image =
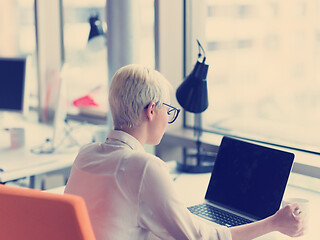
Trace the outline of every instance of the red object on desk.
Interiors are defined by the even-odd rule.
[[[81,97],[73,101],[73,105],[77,107],[83,107],[98,106],[98,105],[94,100],[93,98],[88,95]]]

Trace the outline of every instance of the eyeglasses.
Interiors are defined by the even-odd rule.
[[[168,104],[164,103],[162,104],[168,107],[169,107],[168,112],[167,110],[168,118],[168,123],[170,124],[174,122],[177,118],[179,114],[180,110],[181,109],[178,109]],[[148,105],[143,109],[147,109],[149,105],[148,103]]]
[[[167,110],[168,118],[168,123],[170,124],[174,122],[177,118],[179,114],[180,110],[181,109],[178,109],[168,104],[164,103],[162,104],[168,107],[169,107],[168,112]]]

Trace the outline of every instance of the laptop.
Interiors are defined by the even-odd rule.
[[[204,202],[188,208],[192,213],[221,225],[229,227],[260,220],[274,214],[280,207],[283,196],[293,164],[294,154],[245,141],[225,136],[222,140],[208,186],[206,193]]]

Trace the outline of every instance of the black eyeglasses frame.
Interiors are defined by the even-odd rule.
[[[168,115],[173,111],[176,111],[176,114],[173,120],[169,121],[168,120],[168,124],[170,124],[174,122],[177,118],[181,110],[171,105],[165,103],[161,103],[164,105],[170,108],[172,108],[167,111]],[[147,109],[149,105],[148,103],[144,108],[145,109]]]

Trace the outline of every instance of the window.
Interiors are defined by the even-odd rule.
[[[101,117],[105,119],[107,108],[108,71],[107,52],[108,45],[106,39],[107,24],[106,19],[106,0],[85,0],[81,1],[73,0],[63,0],[63,20],[64,48],[66,69],[65,78],[68,93],[69,113],[76,115],[85,115],[89,117]],[[140,39],[140,46],[136,47],[140,49],[139,55],[140,63],[147,64],[154,67],[155,63],[154,30],[154,0],[140,0],[139,5]],[[102,47],[98,49],[91,47],[88,38],[90,30],[89,18],[92,16],[98,16],[104,30],[104,43]]]
[[[191,22],[200,22],[195,29],[190,30],[191,26],[187,26],[188,30],[192,31],[192,40],[185,41],[196,46],[196,38],[200,39],[206,51],[207,63],[209,67],[208,78],[209,107],[202,115],[204,130],[221,134],[236,136],[309,151],[320,153],[320,54],[319,33],[320,29],[319,0],[291,0],[275,1],[271,0],[251,1],[242,1],[240,5],[237,1],[203,0],[205,10],[199,14],[192,14],[186,17]],[[186,126],[193,126],[192,117],[187,118]],[[192,56],[197,56],[197,48],[193,47]],[[217,14],[217,9],[224,9],[223,14]],[[194,61],[193,57],[192,62],[188,63],[193,67]]]
[[[107,49],[105,32],[106,30],[106,19],[105,12],[106,0],[85,1],[63,0],[63,32],[64,52],[65,56],[64,63],[64,68],[62,69],[63,79],[67,92],[68,112],[75,115],[82,114],[87,116],[100,117],[106,119],[107,105],[106,93],[107,87]],[[89,40],[90,26],[90,18],[95,18],[94,24],[103,30],[102,35]]]
[[[90,28],[89,20],[90,16],[98,15],[105,30],[106,26],[106,22],[105,9],[106,1],[104,0],[77,1],[73,0],[63,0],[63,28],[64,42],[65,62],[71,62],[80,57],[81,58],[87,44]]]

